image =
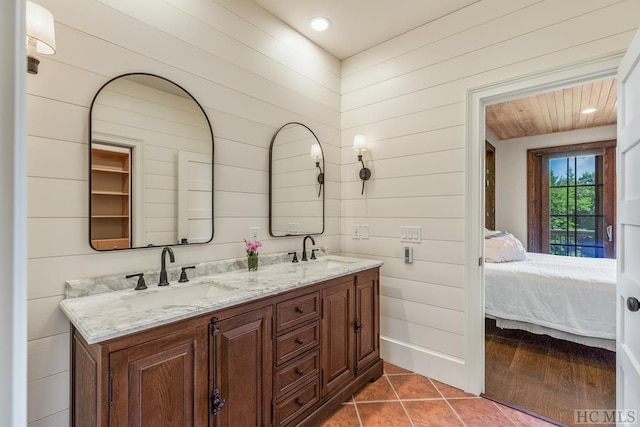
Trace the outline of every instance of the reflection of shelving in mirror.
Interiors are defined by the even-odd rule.
[[[100,250],[129,248],[131,245],[130,241],[131,231],[130,199],[131,179],[131,150],[127,148],[93,144],[91,151],[91,242],[94,248]]]

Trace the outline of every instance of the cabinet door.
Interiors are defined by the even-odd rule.
[[[350,280],[323,290],[322,350],[323,386],[322,394],[325,396],[338,389],[353,378],[354,356],[353,346],[354,326],[354,301],[353,297],[354,283]]]
[[[111,380],[111,405],[109,426],[155,427],[168,426],[193,426],[206,422],[207,384],[198,379],[207,375],[206,355],[207,351],[207,343],[206,328],[201,328],[202,333],[192,329],[169,335],[165,337],[115,352],[110,354]]]
[[[217,427],[250,427],[271,425],[272,359],[272,307],[268,307],[219,321],[212,319],[211,328],[212,337],[211,344],[211,369],[214,374],[211,380],[212,395],[211,399],[212,413],[215,399],[225,403],[215,405],[217,414],[210,413],[211,425]]]
[[[356,341],[356,364],[355,373],[357,377],[358,370],[365,369],[368,365],[378,359],[379,355],[379,309],[378,304],[379,282],[377,270],[373,271],[368,271],[357,275],[356,284],[356,316],[355,321]]]

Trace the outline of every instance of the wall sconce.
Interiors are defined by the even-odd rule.
[[[319,170],[319,173],[317,177],[317,181],[320,185],[319,190],[318,197],[320,197],[322,189],[324,182],[324,174],[320,166],[320,161],[322,158],[322,150],[319,144],[315,143],[317,144],[312,144],[310,154],[311,158],[315,159],[316,166]]]
[[[50,11],[43,7],[30,1],[26,1],[26,27],[27,49],[27,71],[31,74],[37,74],[40,61],[35,56],[36,53],[43,54],[55,54],[56,45],[55,40],[54,21],[53,16]]]
[[[362,157],[362,153],[367,150],[367,143],[365,135],[355,135],[353,143],[353,149],[358,152],[358,161],[361,161],[362,167],[359,173],[359,177],[362,181],[362,188],[361,195],[364,194],[365,182],[371,177],[371,173],[370,169],[366,168],[363,161]]]

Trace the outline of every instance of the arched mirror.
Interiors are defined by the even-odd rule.
[[[162,77],[140,72],[117,77],[106,83],[95,96],[90,111],[89,179],[90,183],[89,226],[90,245],[97,250],[108,250],[209,242],[213,237],[213,135],[210,122],[200,104],[182,87]]]
[[[269,230],[272,237],[279,237],[318,234],[324,233],[324,158],[322,148],[314,132],[304,124],[296,122],[284,124],[273,136],[270,148],[270,194],[270,218]]]

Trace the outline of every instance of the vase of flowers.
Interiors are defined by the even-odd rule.
[[[258,268],[258,249],[262,246],[261,242],[257,240],[253,241],[248,241],[247,242],[245,238],[245,244],[247,256],[248,266],[248,271],[256,271]]]

